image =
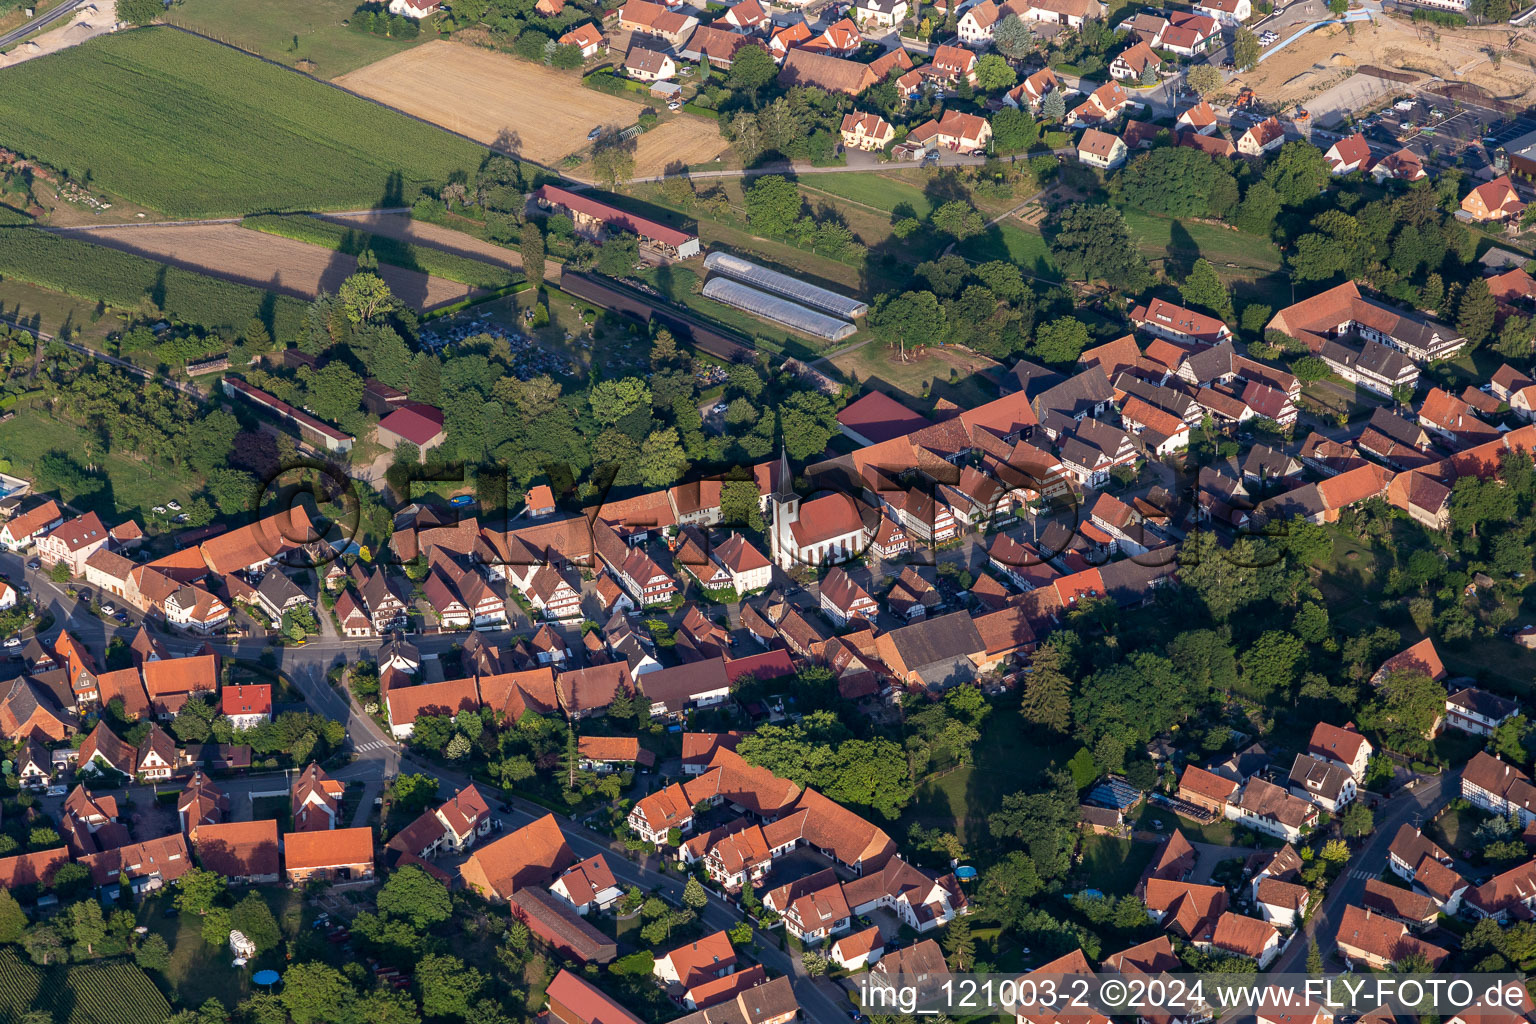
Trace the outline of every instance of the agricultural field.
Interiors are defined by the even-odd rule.
[[[513,271],[521,271],[522,261],[519,250],[505,247],[453,228],[415,218],[410,215],[372,212],[364,214],[329,214],[322,219],[382,238],[392,239],[419,247],[429,247],[466,258],[498,265]],[[468,226],[477,222],[460,221]]]
[[[267,215],[246,218],[241,226],[257,231],[321,247],[352,257],[370,250],[382,266],[400,268],[459,282],[474,288],[493,290],[512,285],[521,274],[514,274],[501,260],[496,265],[429,246],[418,245],[385,235],[375,236],[362,228],[362,221],[351,227],[344,221],[332,221],[301,214]],[[409,220],[405,215],[378,215],[380,219]]]
[[[423,186],[443,182],[456,172],[473,173],[484,155],[479,147],[401,115],[215,43],[164,27],[118,33],[8,70],[6,88],[0,91],[0,137],[7,146],[79,178],[88,175],[94,186],[172,216],[205,217],[291,209],[343,209],[408,204]]]
[[[32,1008],[50,1014],[55,1024],[160,1024],[171,1014],[171,1006],[143,970],[125,960],[43,969],[22,961],[12,949],[0,950],[0,1020],[17,1020]]]
[[[436,36],[425,31],[413,39],[391,39],[349,28],[347,24],[358,4],[353,0],[267,0],[255,5],[246,0],[185,0],[166,15],[171,22],[222,39],[271,60],[293,66],[321,78],[333,78],[391,56]]]
[[[0,277],[14,279],[76,297],[126,308],[137,308],[147,295],[156,306],[176,319],[210,328],[222,326],[244,328],[252,318],[261,318],[274,336],[291,337],[302,323],[305,305],[297,300],[265,289],[229,282],[81,240],[34,229],[11,229],[0,234]],[[18,307],[28,315],[35,310],[18,296]]]
[[[582,87],[574,72],[561,71],[488,50],[437,39],[336,79],[337,86],[544,166],[555,166],[566,156],[586,147],[588,132],[601,125],[629,126],[635,122],[642,104]]]
[[[179,267],[310,301],[322,291],[336,291],[344,280],[357,271],[357,257],[316,245],[244,228],[238,224],[191,224],[143,227],[108,228],[89,233],[94,242],[146,258],[165,261]],[[467,298],[475,289],[462,283],[382,263],[377,270],[398,298],[415,309],[428,310]]]
[[[803,175],[798,182],[805,192],[830,194],[861,205],[890,213],[898,206],[904,204],[912,208],[914,217],[925,218],[931,213],[932,205],[923,189],[912,180],[922,172],[898,172],[873,174],[865,172],[833,172]]]
[[[637,140],[634,176],[643,177],[659,175],[671,170],[711,163],[723,157],[729,151],[729,144],[721,137],[718,124],[710,119],[684,114],[673,118],[640,135]]]

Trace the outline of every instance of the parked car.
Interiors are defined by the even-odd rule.
[[[176,500],[171,500],[166,503],[168,508],[175,511],[181,511],[181,506]]]
[[[109,616],[115,615],[117,611],[116,607],[112,604],[108,603],[102,607],[102,613]]]
[[[19,637],[12,636],[4,641],[4,646],[8,648],[16,648],[21,646],[21,641]]]

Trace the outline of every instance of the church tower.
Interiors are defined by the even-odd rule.
[[[790,526],[799,520],[800,497],[794,488],[793,475],[786,451],[781,445],[781,455],[776,470],[777,477],[770,498],[772,520],[770,532],[772,560],[782,568],[788,571],[795,564],[798,547],[794,540]]]

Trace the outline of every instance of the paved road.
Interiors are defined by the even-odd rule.
[[[0,37],[0,51],[18,42],[45,27],[61,19],[72,15],[77,8],[87,0],[66,0],[66,2],[38,17],[32,19],[22,26]]]
[[[422,772],[441,779],[445,793],[469,784],[469,776],[420,760],[402,748],[346,694],[331,687],[325,676],[332,666],[372,655],[379,641],[321,637],[301,647],[278,648],[279,668],[291,679],[312,710],[346,723],[348,744],[356,760],[331,774],[342,781],[362,781],[367,788],[358,814],[364,821],[385,781],[402,771]],[[26,577],[33,589],[33,599],[53,613],[56,622],[43,634],[51,639],[65,628],[98,652],[115,636],[130,637],[137,627],[121,627],[92,613],[41,574],[24,570],[24,558],[0,551],[0,569],[16,581]],[[679,906],[685,878],[656,870],[653,862],[636,863],[621,845],[562,815],[560,824],[574,852],[583,859],[602,852],[622,882],[659,893]],[[806,975],[798,959],[778,947],[776,935],[759,934],[757,958],[773,970],[790,976],[805,1016],[818,1024],[833,1024],[845,1018],[849,1007],[835,1000],[836,987]],[[519,797],[500,797],[513,811],[501,813],[506,824],[513,829],[551,812]],[[729,929],[742,917],[728,904],[713,897],[701,917],[710,928]],[[262,644],[214,642],[211,646],[223,656],[255,661],[265,648]],[[460,638],[452,634],[412,638],[423,655],[446,653]],[[161,640],[174,657],[191,654],[206,642],[199,638],[160,634]]]
[[[1326,960],[1334,952],[1337,929],[1344,907],[1361,903],[1366,880],[1377,876],[1388,861],[1388,849],[1398,829],[1404,824],[1420,824],[1427,821],[1459,791],[1460,771],[1430,779],[1422,779],[1389,800],[1378,817],[1376,830],[1346,866],[1344,874],[1333,884],[1323,902],[1304,926],[1303,931],[1270,968],[1271,973],[1298,973],[1304,970],[1310,941],[1315,939]]]

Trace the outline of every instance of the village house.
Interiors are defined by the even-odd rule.
[[[1526,205],[1521,201],[1509,176],[1505,175],[1475,187],[1461,202],[1461,210],[1474,222],[1505,221],[1520,217]]]
[[[893,141],[895,133],[894,128],[883,118],[877,114],[865,112],[851,112],[843,116],[840,129],[843,144],[845,148],[869,151],[882,150]]]
[[[1124,163],[1128,155],[1128,148],[1122,139],[1117,136],[1089,127],[1078,140],[1077,149],[1079,162],[1105,170],[1115,170]]]
[[[1277,117],[1271,116],[1253,125],[1238,136],[1235,144],[1237,152],[1244,156],[1255,158],[1277,150],[1285,141],[1284,129]]]
[[[36,555],[45,566],[66,565],[71,576],[83,575],[85,562],[95,553],[106,546],[109,540],[107,531],[95,511],[64,522],[37,540]]]

